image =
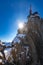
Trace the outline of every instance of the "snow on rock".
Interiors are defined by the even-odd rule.
[[[16,42],[20,43],[20,39],[17,37],[15,37],[14,42],[15,44]]]
[[[4,51],[6,59],[7,61],[8,59],[8,57],[12,54],[10,53],[12,48],[6,48]]]
[[[25,36],[25,34],[16,34],[18,35],[14,38],[13,42],[14,41],[15,44],[17,42],[20,43],[20,41],[19,37],[22,38],[26,37]]]
[[[24,37],[26,35],[24,34],[18,34],[17,37]]]
[[[3,55],[0,51],[0,56],[3,57]]]
[[[2,63],[2,59],[0,59],[0,63]]]

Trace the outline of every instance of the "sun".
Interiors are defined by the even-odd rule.
[[[23,22],[19,22],[18,25],[19,29],[23,29],[24,25],[24,23]]]

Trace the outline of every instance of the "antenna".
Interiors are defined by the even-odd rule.
[[[30,11],[29,12],[31,16],[32,13],[32,7],[30,3]]]

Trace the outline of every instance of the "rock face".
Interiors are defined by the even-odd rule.
[[[29,16],[31,17],[28,18],[28,20],[27,24],[28,22],[27,27],[28,28],[27,37],[29,34],[32,39],[36,48],[37,53],[38,57],[39,60],[40,58],[41,65],[43,65],[43,22],[42,24],[43,20],[43,19],[42,19],[38,16],[39,15],[35,13],[33,16],[33,14]],[[29,21],[29,19],[30,19],[30,20]]]
[[[21,31],[22,30],[18,29],[18,34],[17,35],[21,34],[25,34],[25,35],[24,39],[23,36],[21,39],[20,35],[18,38],[17,36],[15,37],[19,39],[20,42],[18,43],[22,43],[22,45],[28,44],[30,48],[32,60],[33,62],[32,61],[31,65],[36,65],[37,63],[43,65],[43,19],[41,18],[40,17],[38,13],[39,12],[36,12],[32,13],[31,9],[30,12],[32,14],[28,15],[28,20],[24,27],[25,28]],[[13,42],[14,44],[15,39]],[[17,39],[16,40],[17,42]]]

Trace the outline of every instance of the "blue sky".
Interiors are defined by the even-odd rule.
[[[30,4],[32,4],[32,11],[35,12],[33,11],[38,11],[40,16],[43,18],[43,0],[0,0],[0,40],[5,41],[12,41],[16,34],[17,34],[18,24],[18,19],[20,21],[24,21],[24,23],[27,19],[27,16],[29,13]]]

